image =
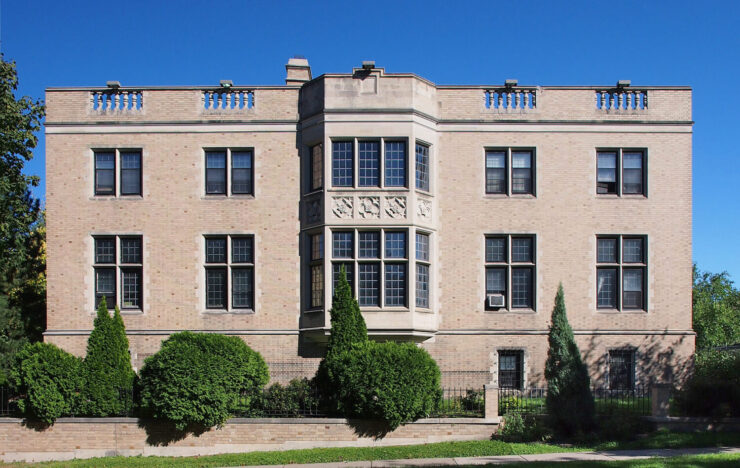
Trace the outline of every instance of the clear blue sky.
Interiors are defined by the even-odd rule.
[[[540,85],[604,85],[631,78],[633,85],[691,85],[694,90],[694,259],[702,270],[729,271],[737,283],[740,279],[740,146],[737,139],[740,132],[738,78],[740,74],[740,1],[507,1],[359,1],[156,1],[0,0],[2,53],[19,64],[20,93],[42,99],[46,86],[101,86],[108,80],[119,80],[125,85],[216,85],[221,78],[247,85],[283,83],[286,59],[300,53],[308,58],[314,73],[347,72],[368,58],[392,72],[413,72],[440,84],[497,84],[508,78],[518,78],[520,83]],[[42,141],[26,171],[42,177],[35,195],[44,199],[44,147]]]

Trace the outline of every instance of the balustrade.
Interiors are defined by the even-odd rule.
[[[505,111],[527,110],[536,108],[536,89],[530,88],[508,88],[503,88],[487,90],[484,91],[485,107],[488,109],[495,109]]]
[[[141,111],[143,106],[143,93],[139,90],[107,90],[103,91],[91,91],[90,96],[92,109],[99,112],[132,111]]]
[[[632,110],[643,111],[648,109],[648,99],[647,90],[627,89],[618,88],[609,90],[597,90],[595,94],[596,100],[596,108],[599,110]]]
[[[251,90],[205,90],[202,94],[202,101],[203,109],[215,111],[236,111],[250,109],[254,107],[254,92]]]

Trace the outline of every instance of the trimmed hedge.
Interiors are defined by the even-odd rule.
[[[73,413],[78,405],[79,396],[78,391],[81,385],[80,371],[81,367],[81,360],[52,344],[46,343],[34,343],[25,345],[15,356],[15,362],[10,374],[10,382],[18,393],[22,396],[18,403],[20,410],[29,418],[39,420],[48,425],[53,424],[56,419]]]
[[[251,405],[251,399],[269,380],[268,369],[261,355],[250,348],[238,337],[215,334],[183,332],[169,336],[157,353],[146,359],[140,375],[140,393],[142,410],[153,418],[166,420],[173,423],[178,430],[187,430],[190,426],[203,427],[221,426],[235,411],[248,411]]]
[[[442,394],[440,383],[441,375],[437,364],[426,351],[410,343],[397,343],[393,342],[379,343],[369,341],[353,345],[351,349],[343,351],[326,360],[326,366],[329,379],[335,389],[339,411],[347,417],[383,421],[392,430],[403,424],[429,415],[440,402]]]

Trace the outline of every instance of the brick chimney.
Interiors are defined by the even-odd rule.
[[[307,59],[298,56],[290,58],[286,66],[286,85],[300,85],[311,80],[312,78],[311,70]]]

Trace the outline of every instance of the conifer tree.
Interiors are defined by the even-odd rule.
[[[583,362],[570,325],[567,318],[563,289],[561,284],[558,289],[552,314],[552,321],[548,338],[549,348],[545,369],[545,375],[548,386],[546,405],[551,426],[556,433],[562,436],[571,436],[585,433],[594,428],[594,400],[590,388],[590,381],[587,369]]]
[[[368,340],[366,324],[361,314],[357,300],[352,295],[351,288],[347,280],[344,266],[342,266],[340,272],[339,280],[332,299],[332,308],[330,309],[331,325],[331,334],[328,341],[327,354],[336,353],[349,348],[355,343],[361,343]]]
[[[94,328],[88,340],[87,349],[87,354],[83,362],[84,384],[82,395],[82,409],[84,413],[93,416],[102,416],[125,415],[132,408],[132,390],[135,375],[130,362],[129,344],[125,332],[125,327],[118,307],[116,307],[113,318],[108,311],[104,297],[99,304],[97,316],[94,322]]]

